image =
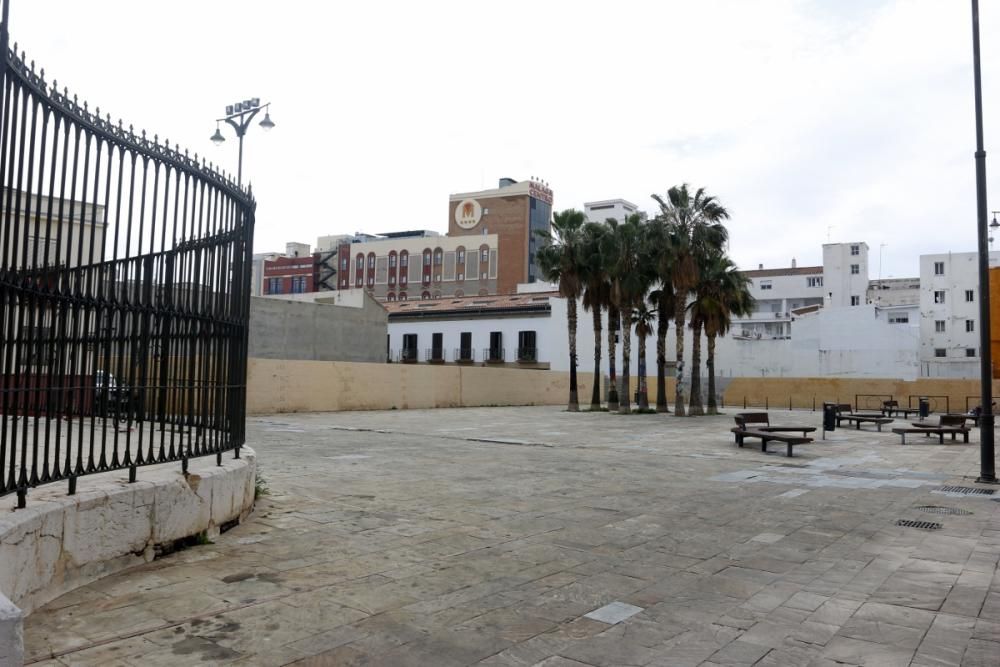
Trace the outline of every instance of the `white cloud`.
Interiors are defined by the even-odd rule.
[[[207,140],[225,103],[254,95],[273,102],[274,132],[250,132],[244,168],[259,198],[256,248],[280,249],[288,239],[313,243],[319,234],[416,228],[445,229],[448,193],[493,186],[498,177],[539,175],[553,183],[557,207],[581,206],[585,200],[622,196],[652,210],[649,194],[684,181],[705,186],[732,208],[732,253],[743,266],[816,263],[829,229],[831,240],[867,240],[874,252],[885,241],[884,274],[915,275],[917,253],[975,249],[971,26],[968,3],[922,0],[829,2],[822,0],[667,2],[388,2],[350,3],[264,2],[80,3],[67,0],[13,0],[11,32],[49,72],[102,108],[235,169],[235,140],[217,152]],[[1000,44],[990,39],[1000,15],[985,2],[982,17],[987,150],[1000,127]]]

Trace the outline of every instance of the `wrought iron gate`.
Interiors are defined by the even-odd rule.
[[[7,9],[4,1],[0,47],[0,304],[0,496],[16,492],[23,508],[29,487],[66,479],[73,494],[79,476],[126,468],[134,482],[137,467],[178,460],[186,470],[188,459],[234,450],[237,457],[245,436],[247,323],[255,204],[250,190],[243,191],[223,174],[158,137],[111,120],[52,81],[9,42]]]

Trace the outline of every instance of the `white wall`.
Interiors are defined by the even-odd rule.
[[[827,297],[827,305],[834,307],[850,307],[852,296],[858,297],[859,304],[865,303],[869,283],[868,272],[868,245],[863,242],[823,244],[824,290]],[[858,274],[851,273],[852,265],[858,265]],[[851,254],[852,248],[856,248],[858,255]]]

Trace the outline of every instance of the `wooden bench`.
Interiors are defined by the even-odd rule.
[[[741,413],[735,416],[737,426],[731,429],[738,447],[743,447],[745,437],[761,439],[761,449],[763,453],[767,453],[767,442],[774,441],[783,443],[787,446],[786,457],[792,457],[794,446],[813,442],[812,438],[806,437],[806,433],[815,431],[816,427],[800,426],[770,426],[768,413],[764,413]],[[782,435],[786,432],[801,432],[803,436]]]
[[[884,416],[893,417],[894,413],[897,415],[901,415],[905,418],[909,417],[910,414],[919,414],[919,408],[901,408],[897,400],[890,400],[882,402],[882,415]]]
[[[872,423],[876,425],[878,431],[881,432],[881,425],[893,422],[893,418],[872,414],[850,414],[838,416],[838,426],[841,419],[855,424],[857,430],[859,431],[862,423]]]
[[[747,412],[738,414],[734,417],[737,427],[744,430],[752,430],[775,433],[786,432],[800,432],[805,436],[809,433],[817,431],[816,427],[804,426],[790,426],[770,425],[768,412]]]
[[[911,422],[911,428],[893,428],[892,432],[901,435],[902,440],[901,444],[905,444],[905,435],[912,433],[920,433],[928,436],[936,434],[939,438],[939,444],[944,444],[944,436],[950,433],[952,441],[957,441],[957,435],[962,434],[964,443],[969,443],[969,427],[965,425],[965,415],[940,415],[938,423],[922,422]]]

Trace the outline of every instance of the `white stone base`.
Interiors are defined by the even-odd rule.
[[[254,501],[256,456],[251,448],[243,447],[237,460],[230,451],[223,454],[223,466],[215,466],[215,456],[189,460],[189,474],[183,476],[179,462],[138,469],[138,481],[129,485],[126,470],[79,478],[76,496],[66,496],[66,482],[57,482],[29,492],[27,509],[15,510],[17,496],[11,495],[0,500],[0,667],[22,664],[21,620],[24,615],[71,590],[134,565],[152,561],[156,546],[205,532],[214,537],[224,523],[245,518],[252,510]]]

